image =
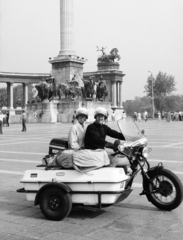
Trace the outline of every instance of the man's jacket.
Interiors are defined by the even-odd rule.
[[[91,124],[87,127],[87,128],[85,136],[85,148],[88,149],[94,149],[92,150],[99,149],[104,149],[105,145],[108,142],[105,140],[106,136],[109,136],[116,139],[125,140],[125,139],[122,133],[116,132],[118,131],[113,130],[106,125],[102,124],[103,125],[98,124],[95,122]]]

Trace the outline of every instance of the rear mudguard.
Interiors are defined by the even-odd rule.
[[[151,168],[146,172],[147,173],[142,175],[143,177],[143,190],[141,194],[139,195],[146,195],[148,200],[149,200],[149,187],[148,189],[149,184],[151,181],[150,177],[153,173],[155,175],[157,172],[163,169],[163,165],[162,164],[158,164],[160,165]]]
[[[40,188],[40,189],[37,194],[35,200],[34,204],[35,206],[39,204],[40,198],[43,191],[47,188],[53,187],[57,187],[67,193],[70,193],[72,191],[70,187],[63,183],[62,183],[52,182],[54,183],[49,183]]]

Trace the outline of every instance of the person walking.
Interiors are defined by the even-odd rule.
[[[1,111],[0,112],[0,134],[3,134],[2,130],[3,122],[3,117],[4,117]]]
[[[21,118],[22,122],[22,132],[25,131],[26,131],[26,115],[25,110],[22,110],[22,114]]]
[[[137,112],[134,112],[133,119],[134,117],[134,122],[138,121],[137,120]]]
[[[137,117],[137,121],[141,122],[141,114],[142,113],[138,112]]]
[[[148,119],[148,112],[146,110],[144,113],[144,121],[146,122]]]
[[[6,114],[6,123],[9,128],[9,111],[7,111]]]
[[[171,114],[170,110],[167,114],[167,122],[170,122],[171,120]]]
[[[158,120],[161,120],[161,114],[162,113],[158,112]]]
[[[115,121],[115,111],[114,110],[111,116],[112,118],[112,121]]]
[[[125,121],[126,121],[126,113],[127,112],[123,111],[122,116],[122,120]]]

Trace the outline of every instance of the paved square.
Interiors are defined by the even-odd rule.
[[[183,204],[178,208],[171,212],[167,212],[161,211],[148,202],[145,196],[139,196],[141,189],[141,176],[139,175],[135,180],[134,189],[129,197],[119,204],[100,210],[78,208],[74,208],[69,216],[61,222],[55,222],[46,220],[40,211],[39,206],[34,207],[32,202],[27,202],[24,194],[16,193],[17,189],[23,187],[20,181],[24,171],[28,169],[34,169],[36,165],[40,164],[43,156],[47,153],[50,140],[55,137],[66,137],[71,124],[61,124],[27,124],[27,132],[21,132],[21,124],[11,124],[10,127],[3,127],[3,135],[0,135],[0,178],[1,182],[0,189],[0,239],[4,240],[18,239],[16,240],[47,239],[71,239],[75,240],[80,239],[86,240],[90,239],[108,239],[112,240],[116,239],[131,240],[143,239],[149,240],[156,239],[160,240],[177,239],[181,239],[183,232]],[[164,121],[151,120],[147,122],[141,122],[139,127],[144,128],[149,141],[148,146],[152,148],[150,155],[150,162],[153,167],[161,161],[165,167],[176,173],[183,183],[183,122],[172,122],[168,123]],[[117,129],[116,123],[109,122],[110,127]]]

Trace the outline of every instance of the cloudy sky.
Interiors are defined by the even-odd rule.
[[[183,94],[183,1],[181,0],[78,0],[74,0],[75,30],[75,49],[77,55],[88,59],[84,66],[84,72],[93,71],[97,71],[97,58],[99,54],[96,50],[96,46],[105,47],[108,54],[112,48],[117,47],[121,56],[120,65],[120,69],[125,75],[123,85],[123,100],[132,99],[136,96],[144,96],[144,86],[149,75],[148,70],[155,76],[161,71],[174,76],[177,83],[177,89],[176,94]],[[48,62],[49,57],[56,57],[60,49],[60,17],[59,0],[0,0],[0,72],[42,73],[50,73],[52,67]]]

